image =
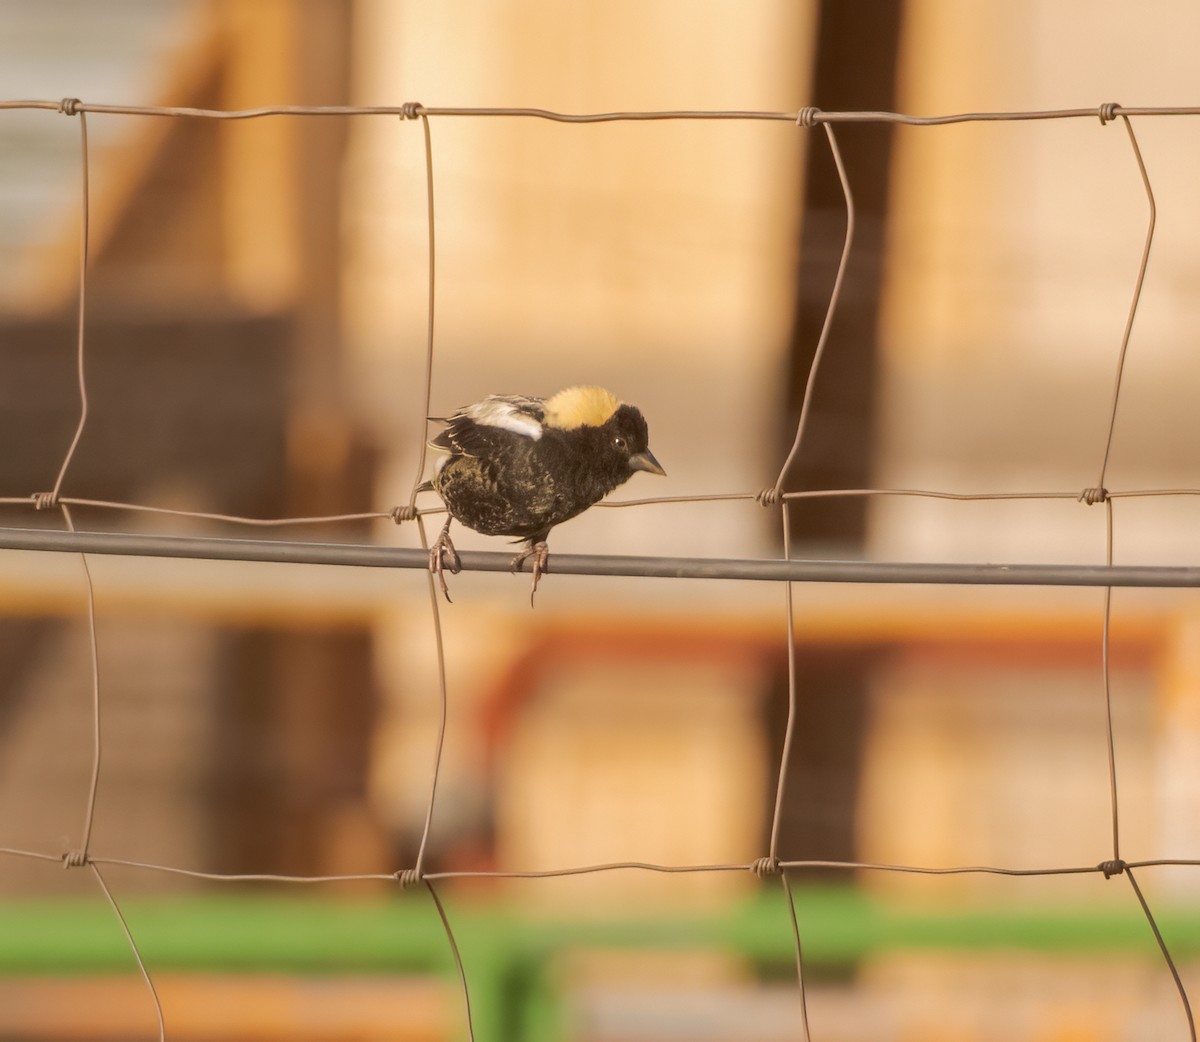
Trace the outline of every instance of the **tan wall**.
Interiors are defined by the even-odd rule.
[[[790,320],[800,161],[806,134],[786,123],[670,123],[567,126],[533,120],[434,119],[432,128],[437,193],[438,317],[432,412],[437,416],[488,393],[548,394],[573,383],[599,383],[642,408],[669,479],[632,481],[630,496],[757,489],[772,479],[780,461],[763,457],[780,397],[777,386]],[[528,105],[574,112],[658,108],[793,108],[807,92],[810,13],[807,6],[776,2],[746,6],[730,1],[698,7],[688,3],[569,6],[531,2],[479,5],[468,20],[458,8],[418,3],[360,3],[358,10],[356,102],[439,105]],[[346,312],[361,404],[396,457],[385,498],[406,497],[411,485],[425,339],[425,187],[420,125],[388,119],[355,122],[347,179]],[[765,537],[742,513],[700,507],[683,523],[671,512],[586,516],[555,532],[554,546],[633,552],[720,553]]]
[[[898,130],[886,299],[881,333],[883,386],[877,484],[955,490],[1079,490],[1095,484],[1101,463],[1117,357],[1146,230],[1149,207],[1122,122],[1102,126],[1098,119]],[[1128,104],[1187,104],[1195,89],[1194,63],[1181,44],[1200,30],[1200,14],[1188,4],[1152,3],[1118,29],[1094,4],[1010,4],[1003,9],[917,0],[910,4],[902,57],[901,108],[914,113]],[[1200,149],[1191,120],[1141,118],[1134,123],[1157,197],[1159,218],[1146,287],[1133,333],[1107,484],[1114,489],[1196,486],[1199,443],[1191,402],[1200,367],[1193,343],[1199,308],[1194,288],[1200,262],[1191,230],[1200,218]],[[1104,549],[1102,512],[1079,505],[951,507],[931,501],[887,500],[873,505],[871,542],[878,555],[951,559],[1100,560]],[[1163,563],[1191,553],[1200,501],[1165,501],[1119,508],[1119,559]]]
[[[882,381],[876,486],[978,491],[1078,491],[1098,483],[1117,360],[1147,226],[1148,205],[1125,126],[1094,120],[898,129],[882,329]],[[1102,596],[1028,591],[1027,604],[1091,603],[1095,614],[1095,652],[1072,669],[980,664],[969,670],[917,656],[880,672],[869,740],[861,832],[865,856],[927,864],[1096,864],[1111,849],[1100,664]],[[1190,4],[1150,3],[1116,24],[1116,5],[1018,3],[1003,7],[915,0],[908,5],[901,66],[900,108],[915,114],[1124,104],[1188,104],[1195,91],[1194,62],[1187,43],[1200,29],[1200,14]],[[1158,224],[1143,297],[1131,338],[1106,485],[1114,490],[1200,486],[1200,437],[1195,422],[1197,296],[1200,147],[1192,120],[1136,118],[1134,125],[1157,198]],[[1117,591],[1113,645],[1119,649],[1130,603],[1179,615],[1177,667],[1114,674],[1116,744],[1124,857],[1193,856],[1196,773],[1190,717],[1196,698],[1189,652],[1194,602],[1175,593]],[[871,504],[871,554],[886,559],[1103,562],[1105,553],[1105,509],[1075,502],[966,504],[923,499],[882,499]],[[1200,498],[1158,498],[1114,504],[1116,563],[1194,564]],[[944,592],[971,604],[1010,602],[1009,591]],[[1038,889],[975,880],[940,889],[991,887],[1015,899]],[[1194,893],[1196,874],[1171,878]]]
[[[653,448],[670,477],[635,479],[613,498],[756,490],[772,482],[780,461],[772,441],[791,316],[801,161],[808,134],[787,123],[686,122],[571,126],[538,121],[433,118],[431,127],[436,180],[437,318],[432,413],[438,416],[489,393],[549,394],[573,383],[600,383],[644,410]],[[807,96],[812,8],[783,2],[566,5],[525,1],[474,6],[468,19],[460,6],[366,1],[357,6],[354,101],[361,104],[522,105],[577,112],[631,109],[796,108]],[[736,690],[694,702],[685,720],[700,746],[720,735],[722,748],[688,754],[675,724],[634,728],[657,752],[623,754],[638,764],[638,788],[662,792],[661,807],[673,806],[704,777],[731,779],[683,848],[614,789],[603,811],[580,818],[578,801],[564,798],[563,775],[600,793],[621,741],[594,763],[577,748],[579,725],[562,726],[500,779],[501,855],[508,867],[658,855],[670,861],[753,856],[765,798],[762,772],[744,769],[755,759],[754,701]],[[381,119],[354,122],[345,188],[344,299],[348,344],[359,406],[388,452],[379,501],[405,501],[414,479],[422,404],[427,267],[423,139],[420,123]],[[472,710],[497,673],[526,647],[532,619],[503,577],[462,576],[462,601],[445,615],[455,691],[443,792],[463,793],[481,784]],[[750,556],[769,547],[775,526],[755,503],[592,512],[553,532],[551,551]],[[380,740],[376,792],[398,819],[416,821],[427,786],[427,746],[434,727],[426,633],[397,637],[384,623],[391,697]],[[776,591],[696,588],[680,583],[575,583],[561,575],[542,587],[535,622],[616,604],[702,607],[695,597],[761,601]],[[658,679],[628,686],[655,711],[685,688],[665,690]],[[459,529],[459,547],[505,550],[508,544]],[[527,726],[542,735],[556,726],[535,712]],[[557,686],[544,694],[548,706],[571,694]]]

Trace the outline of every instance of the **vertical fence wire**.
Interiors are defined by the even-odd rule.
[[[427,806],[414,868],[398,875],[406,882],[423,882],[431,898],[445,934],[460,983],[468,1038],[475,1042],[474,1023],[466,972],[448,915],[433,883],[425,877],[424,868],[433,820],[446,736],[449,702],[442,623],[435,573],[431,570],[425,575],[433,634],[437,681],[438,721]],[[423,390],[418,456],[407,509],[397,510],[395,518],[397,522],[415,517],[422,549],[428,550],[430,546],[423,518],[416,510],[416,499],[424,472],[428,446],[426,430],[430,409],[435,351],[436,256],[435,183],[430,117],[414,104],[403,114],[403,118],[421,120],[425,183],[427,246],[427,311]]]
[[[1121,858],[1119,793],[1111,679],[1111,626],[1113,586],[1104,587],[1101,648],[1106,747],[1109,781],[1113,870],[1126,874],[1176,988],[1186,1019],[1191,1042],[1197,1042],[1196,1026],[1188,995],[1171,953],[1163,937],[1149,904],[1129,867]],[[1083,496],[1087,502],[1102,501],[1105,509],[1105,563],[1111,568],[1114,562],[1114,507],[1106,488],[1106,477],[1113,443],[1128,350],[1141,298],[1155,234],[1157,208],[1152,184],[1131,120],[1123,113],[1121,117],[1136,164],[1148,205],[1147,227],[1131,301],[1120,341],[1102,460],[1094,496]],[[1102,125],[1110,121],[1101,115]]]
[[[843,246],[822,325],[807,376],[794,439],[773,486],[762,495],[764,506],[778,500],[790,469],[799,454],[812,404],[819,368],[827,347],[853,243],[855,220],[854,199],[833,128],[829,123],[824,128],[843,194],[846,207],[846,227]],[[771,865],[778,866],[783,809],[798,712],[798,682],[796,652],[794,583],[784,582],[787,674],[787,711],[771,823],[768,858]],[[811,1037],[807,1011],[807,989],[805,980],[801,933],[791,887],[784,869],[781,875],[792,931],[801,1007],[802,1040],[808,1042]],[[791,560],[791,503],[783,499],[780,511],[784,560]],[[812,121],[797,120],[805,126],[812,126]]]
[[[139,973],[148,991],[155,1012],[159,1042],[165,1042],[166,1036],[165,1016],[161,1000],[153,980],[146,966],[125,915],[94,860],[87,858],[87,865],[96,880],[121,927],[122,932],[134,958]]]
[[[1188,994],[1174,960],[1148,903],[1130,867],[1125,864],[1124,871],[1150,927],[1157,945],[1167,966],[1183,1008],[1191,1042],[1196,1042],[1197,1030],[1194,1016]]]
[[[79,848],[66,854],[63,859],[64,868],[88,867],[117,919],[154,1007],[160,1042],[165,1042],[165,1021],[160,997],[118,901],[91,857],[90,852],[103,755],[102,706],[95,586],[86,554],[80,553],[80,560],[84,580],[91,688],[93,757]],[[78,119],[80,139],[80,228],[76,352],[76,372],[80,409],[74,433],[62,460],[52,491],[48,494],[32,497],[39,508],[59,507],[67,530],[73,533],[77,531],[68,504],[59,500],[66,475],[81,441],[88,421],[89,403],[86,371],[86,334],[90,217],[90,163],[86,113],[65,102],[60,111]]]
[[[1152,185],[1132,124],[1127,116],[1121,116],[1139,172],[1148,203],[1148,223],[1133,293],[1120,342],[1101,466],[1094,495],[1085,497],[1089,503],[1097,500],[1104,503],[1106,528],[1105,561],[1110,568],[1113,564],[1114,525],[1113,508],[1105,483],[1114,436],[1128,350],[1144,284],[1154,236],[1157,212]],[[1112,831],[1113,860],[1120,861],[1120,832],[1118,790],[1111,692],[1110,646],[1112,587],[1106,585],[1104,593],[1102,635],[1102,666]],[[1109,122],[1102,117],[1102,124]]]

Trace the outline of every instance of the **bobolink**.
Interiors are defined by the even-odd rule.
[[[444,572],[458,573],[461,564],[448,534],[453,519],[482,534],[515,536],[529,544],[511,563],[515,572],[526,559],[533,559],[531,603],[548,558],[547,537],[552,528],[589,508],[639,470],[664,476],[665,472],[648,448],[648,427],[640,411],[598,387],[570,387],[549,398],[491,395],[442,419],[446,427],[429,445],[448,455],[421,489],[438,491],[450,516],[430,551],[430,566],[449,600]]]

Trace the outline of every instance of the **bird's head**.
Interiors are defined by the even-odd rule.
[[[602,466],[612,477],[615,485],[624,481],[637,470],[664,476],[665,471],[650,451],[648,441],[648,426],[640,410],[615,398],[610,392],[598,387],[572,387],[558,393],[545,402],[545,426],[570,431],[576,430],[587,439]]]

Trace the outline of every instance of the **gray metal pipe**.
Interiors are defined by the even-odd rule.
[[[1200,568],[1180,566],[1108,566],[1098,565],[943,563],[756,559],[679,558],[551,553],[547,573],[617,576],[851,583],[1200,588]],[[426,569],[429,557],[424,550],[376,545],[210,537],[0,528],[0,549],[6,549],[153,557]],[[502,572],[510,569],[511,554],[467,551],[460,554],[464,570]]]

